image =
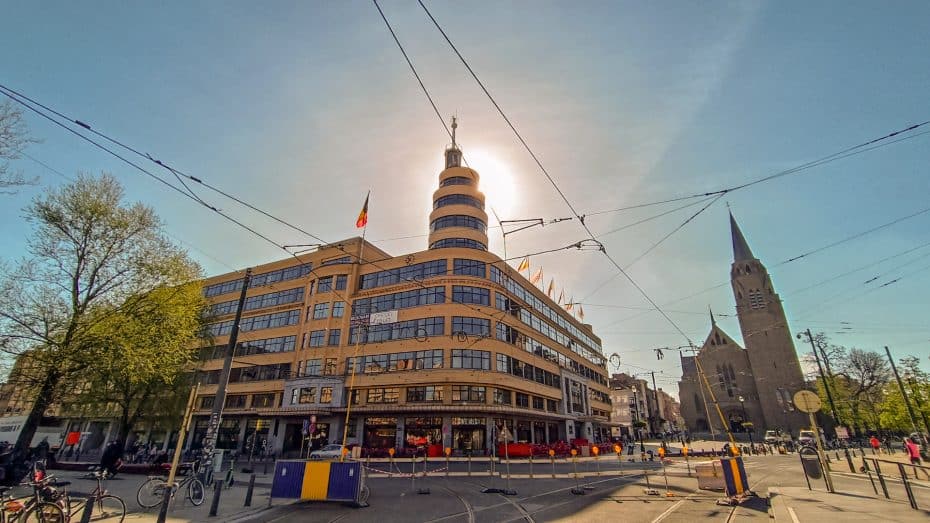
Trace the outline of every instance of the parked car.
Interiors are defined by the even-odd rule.
[[[779,430],[769,430],[765,432],[764,441],[766,444],[775,445],[782,444],[788,442],[791,438],[786,434]]]
[[[310,459],[333,459],[341,457],[343,447],[339,444],[330,444],[310,453]]]
[[[802,430],[799,432],[798,443],[801,445],[810,445],[812,446],[816,444],[815,436],[815,432],[812,430]]]

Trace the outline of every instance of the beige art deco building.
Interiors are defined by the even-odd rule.
[[[487,249],[487,215],[477,172],[461,165],[462,152],[454,143],[445,152],[445,165],[434,193],[427,250],[394,256],[357,237],[324,246],[314,252],[253,268],[218,439],[218,447],[246,451],[253,436],[279,455],[296,455],[302,447],[303,432],[312,428],[311,446],[340,441],[348,415],[348,442],[378,449],[428,444],[479,453],[489,450],[499,427],[507,425],[516,440],[539,443],[585,438],[593,441],[608,438],[610,403],[605,362],[598,336]],[[202,384],[188,447],[197,447],[204,437],[244,274],[232,272],[205,280],[204,292],[213,305],[215,346],[205,348],[198,378]]]

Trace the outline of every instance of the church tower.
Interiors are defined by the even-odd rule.
[[[737,315],[756,386],[758,400],[765,422],[764,426],[770,428],[779,427],[787,429],[796,437],[799,429],[808,425],[807,416],[794,407],[792,397],[798,391],[806,388],[800,365],[780,297],[775,291],[770,277],[764,265],[753,254],[731,212],[730,221],[734,259],[731,269],[731,283],[735,298]]]

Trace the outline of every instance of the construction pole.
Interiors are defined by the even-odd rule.
[[[232,361],[238,340],[239,328],[247,292],[251,279],[251,267],[245,272],[237,307],[231,330],[228,344],[224,359],[224,364],[217,387],[212,411],[203,445],[205,471],[213,467],[213,454],[217,442],[218,432],[222,418]]]
[[[713,441],[716,441],[716,432],[713,426],[713,423],[708,403],[706,397],[704,387],[699,377],[699,389],[701,393],[702,401],[705,407],[705,412],[707,417],[708,427],[710,431]],[[690,346],[692,354],[694,354],[695,361],[697,361],[698,351],[692,343]]]
[[[653,384],[656,409],[656,414],[654,418],[655,419],[656,427],[654,428],[658,428],[659,420],[662,416],[658,393],[658,389],[656,384],[655,375],[655,371],[650,371],[651,376]],[[661,439],[664,444],[664,433]]]
[[[904,400],[914,431],[920,434],[924,448],[926,448],[927,444],[926,438],[920,430],[908,396],[889,350],[888,346],[884,346],[885,350]]]
[[[184,414],[178,437],[178,439],[170,468],[163,499],[157,518],[157,523],[164,523],[166,520],[168,507],[170,500],[180,456],[183,448],[185,436],[189,428],[197,395],[201,384],[197,383],[190,393],[189,398]]]
[[[820,376],[824,385],[825,390],[832,414],[838,425],[842,426],[841,420],[837,412],[830,386],[828,382],[818,353],[818,349],[814,342],[810,329],[805,331],[813,351],[818,368]]]

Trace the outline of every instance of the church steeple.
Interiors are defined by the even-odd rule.
[[[734,262],[745,261],[756,259],[752,253],[736,221],[731,212],[730,213],[731,236],[734,256]]]

